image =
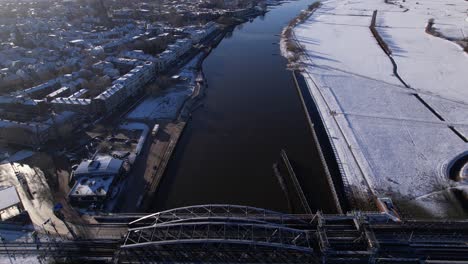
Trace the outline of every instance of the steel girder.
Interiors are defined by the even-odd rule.
[[[119,263],[318,263],[318,259],[312,254],[308,254],[292,250],[259,246],[234,244],[187,244],[182,243],[174,245],[157,245],[159,246],[149,245],[144,247],[123,249],[119,256]]]
[[[130,228],[120,249],[121,251],[119,259],[123,263],[138,259],[138,261],[150,263],[157,262],[201,262],[208,263],[212,262],[251,263],[314,263],[316,259],[312,246],[313,239],[308,231],[292,227],[310,225],[307,221],[288,215],[268,210],[253,207],[230,205],[202,205],[173,209],[146,216],[130,223]]]
[[[183,207],[160,212],[146,216],[134,221],[129,224],[130,227],[148,226],[159,225],[170,223],[184,222],[197,220],[198,221],[231,221],[261,223],[288,224],[297,225],[307,225],[308,222],[292,216],[269,210],[258,208],[245,206],[229,205],[222,204],[220,205],[203,205]]]
[[[180,223],[159,225],[144,227],[130,229],[121,248],[143,247],[149,245],[168,245],[181,243],[188,244],[197,244],[214,243],[219,244],[223,243],[228,244],[243,244],[264,246],[269,247],[290,249],[310,253],[313,251],[310,245],[309,236],[308,232],[301,230],[270,224],[237,223],[235,222],[195,222],[193,223]]]

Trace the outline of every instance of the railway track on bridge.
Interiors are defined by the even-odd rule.
[[[259,208],[229,205],[203,205],[178,208],[148,215],[135,214],[95,216],[99,224],[82,225],[89,232],[118,232],[116,239],[85,239],[70,241],[56,240],[50,237],[33,243],[7,242],[0,244],[0,255],[16,256],[21,255],[32,255],[46,258],[69,259],[75,260],[79,263],[90,260],[119,263],[154,263],[158,261],[167,263],[182,262],[215,263],[316,263],[317,261],[325,263],[424,263],[428,259],[434,263],[468,263],[468,221],[445,222],[441,221],[396,221],[384,213],[374,212],[355,212],[344,215],[324,215],[320,213],[295,215],[285,214]],[[125,235],[119,236],[124,229]]]
[[[117,249],[120,247],[120,240],[92,240],[88,241],[50,241],[28,242],[5,242],[0,245],[0,255],[22,255],[26,256],[30,255],[45,256],[49,257],[78,258],[86,257],[87,258],[112,258]]]

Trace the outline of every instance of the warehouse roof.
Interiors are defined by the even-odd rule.
[[[13,206],[15,206],[21,203],[20,199],[18,195],[14,186],[10,186],[6,187],[0,187],[0,211],[7,209]]]

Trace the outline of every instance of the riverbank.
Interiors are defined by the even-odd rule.
[[[139,200],[137,206],[140,210],[145,211],[151,209],[153,199],[159,187],[161,181],[165,173],[167,165],[170,160],[182,134],[184,131],[186,124],[190,121],[192,112],[196,110],[197,106],[195,104],[203,97],[206,84],[201,65],[203,61],[209,53],[209,49],[200,53],[180,70],[181,75],[190,80],[190,84],[193,88],[190,97],[184,101],[183,105],[179,108],[177,120],[171,123],[175,129],[168,133],[170,137],[167,146],[160,151],[154,150],[153,154],[159,158],[159,162],[152,167],[148,168],[144,178],[148,178],[148,182],[145,188],[145,192]],[[216,37],[213,45],[217,44]],[[220,33],[221,37],[224,33]]]
[[[293,33],[294,29],[298,24],[302,23],[310,17],[321,5],[320,1],[316,1],[308,6],[307,9],[301,11],[299,15],[289,22],[287,26],[282,30],[280,40],[280,49],[282,56],[288,60],[288,69],[300,69],[300,55],[302,50],[300,45],[294,40]]]
[[[314,139],[317,151],[319,155],[323,167],[326,180],[331,191],[333,201],[339,213],[346,212],[350,207],[341,173],[342,169],[338,162],[336,152],[333,145],[330,142],[327,129],[323,124],[322,118],[314,99],[308,91],[307,83],[301,73],[301,63],[300,58],[302,50],[300,44],[294,39],[293,32],[295,27],[309,18],[321,5],[320,0],[311,4],[295,18],[289,22],[288,26],[282,30],[280,44],[280,49],[282,56],[288,60],[288,69],[293,71],[293,76],[298,95],[300,98],[309,124],[309,128]]]
[[[194,104],[195,111],[192,115],[192,119],[187,125],[160,185],[152,210],[157,211],[189,205],[212,203],[236,204],[260,207],[283,212],[290,212],[285,195],[272,168],[274,163],[278,162],[282,148],[286,151],[312,211],[322,210],[331,213],[337,212],[329,191],[315,143],[307,127],[307,122],[298,96],[294,89],[294,81],[290,72],[286,70],[286,60],[278,54],[279,35],[286,24],[311,2],[307,0],[287,2],[269,9],[268,13],[234,28],[211,53],[203,64],[203,69],[209,88],[202,102]]]
[[[193,106],[202,96],[205,85],[204,78],[202,73],[201,64],[206,56],[209,54],[210,48],[206,48],[201,50],[179,70],[177,77],[179,83],[167,88],[165,92],[157,96],[149,97],[127,114],[127,120],[133,120],[144,121],[152,127],[157,124],[159,125],[158,131],[150,136],[149,142],[144,148],[142,157],[135,165],[130,174],[138,177],[129,177],[127,184],[130,188],[124,188],[125,200],[121,199],[121,204],[118,209],[119,212],[125,212],[146,211],[151,205],[152,200],[159,187],[159,184],[165,173],[166,167],[172,156],[187,123],[190,119],[191,112],[194,111]],[[218,37],[223,36],[225,32],[219,32],[213,39],[212,45],[216,45],[218,41]]]
[[[128,184],[131,188],[126,188],[124,201],[122,198],[122,204],[118,210],[120,212],[132,212],[136,210],[141,211],[152,210],[152,205],[155,195],[159,192],[160,184],[166,174],[166,168],[172,157],[186,126],[191,121],[192,113],[204,107],[202,100],[206,94],[207,83],[203,71],[202,63],[211,52],[224,38],[228,34],[234,30],[237,25],[245,23],[246,19],[236,19],[233,25],[226,25],[218,32],[197,47],[197,52],[192,54],[190,61],[178,64],[180,69],[171,73],[176,80],[176,84],[153,96],[149,96],[126,115],[126,119],[144,121],[152,127],[156,122],[160,125],[159,134],[151,137],[151,141],[145,149],[146,151],[139,165],[134,168],[132,175],[144,175],[136,177],[129,177]]]
[[[462,70],[468,68],[468,57],[461,48],[446,40],[429,35],[424,28],[431,16],[449,32],[459,29],[466,30],[461,13],[467,7],[467,3],[460,3],[447,6],[442,3],[405,1],[359,2],[334,0],[322,2],[322,6],[307,19],[294,28],[292,36],[300,48],[300,68],[321,115],[342,170],[341,174],[352,207],[367,210],[377,197],[391,197],[404,217],[420,217],[465,218],[466,214],[461,205],[464,201],[456,197],[453,191],[467,188],[462,183],[449,180],[448,171],[455,160],[468,152],[466,141],[468,106],[466,85],[468,77]],[[384,50],[378,41],[380,37],[390,50]],[[371,26],[375,9],[375,25]],[[451,20],[451,27],[443,23]],[[372,34],[373,26],[378,35]]]

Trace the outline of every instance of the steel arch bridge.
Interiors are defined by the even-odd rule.
[[[141,226],[159,225],[163,224],[197,220],[198,221],[204,220],[209,221],[213,220],[218,221],[225,219],[231,221],[266,223],[288,225],[309,225],[308,221],[289,215],[270,210],[254,207],[224,204],[217,204],[213,205],[202,205],[182,207],[147,215],[129,223],[130,228]]]
[[[422,263],[428,259],[444,263],[466,263],[468,259],[468,221],[459,221],[455,222],[414,220],[394,221],[394,217],[384,212],[351,212],[345,215],[329,215],[318,212],[311,215],[290,215],[253,207],[229,205],[202,205],[174,209],[142,217],[130,223],[128,231],[116,255],[117,263],[318,263]]]
[[[201,205],[179,208],[152,214],[131,222],[129,230],[120,249],[119,258],[121,262],[197,262],[210,263],[214,262],[259,263],[315,263],[312,233],[305,229],[290,227],[307,225],[306,221],[292,216],[268,210],[253,207],[229,205]]]

